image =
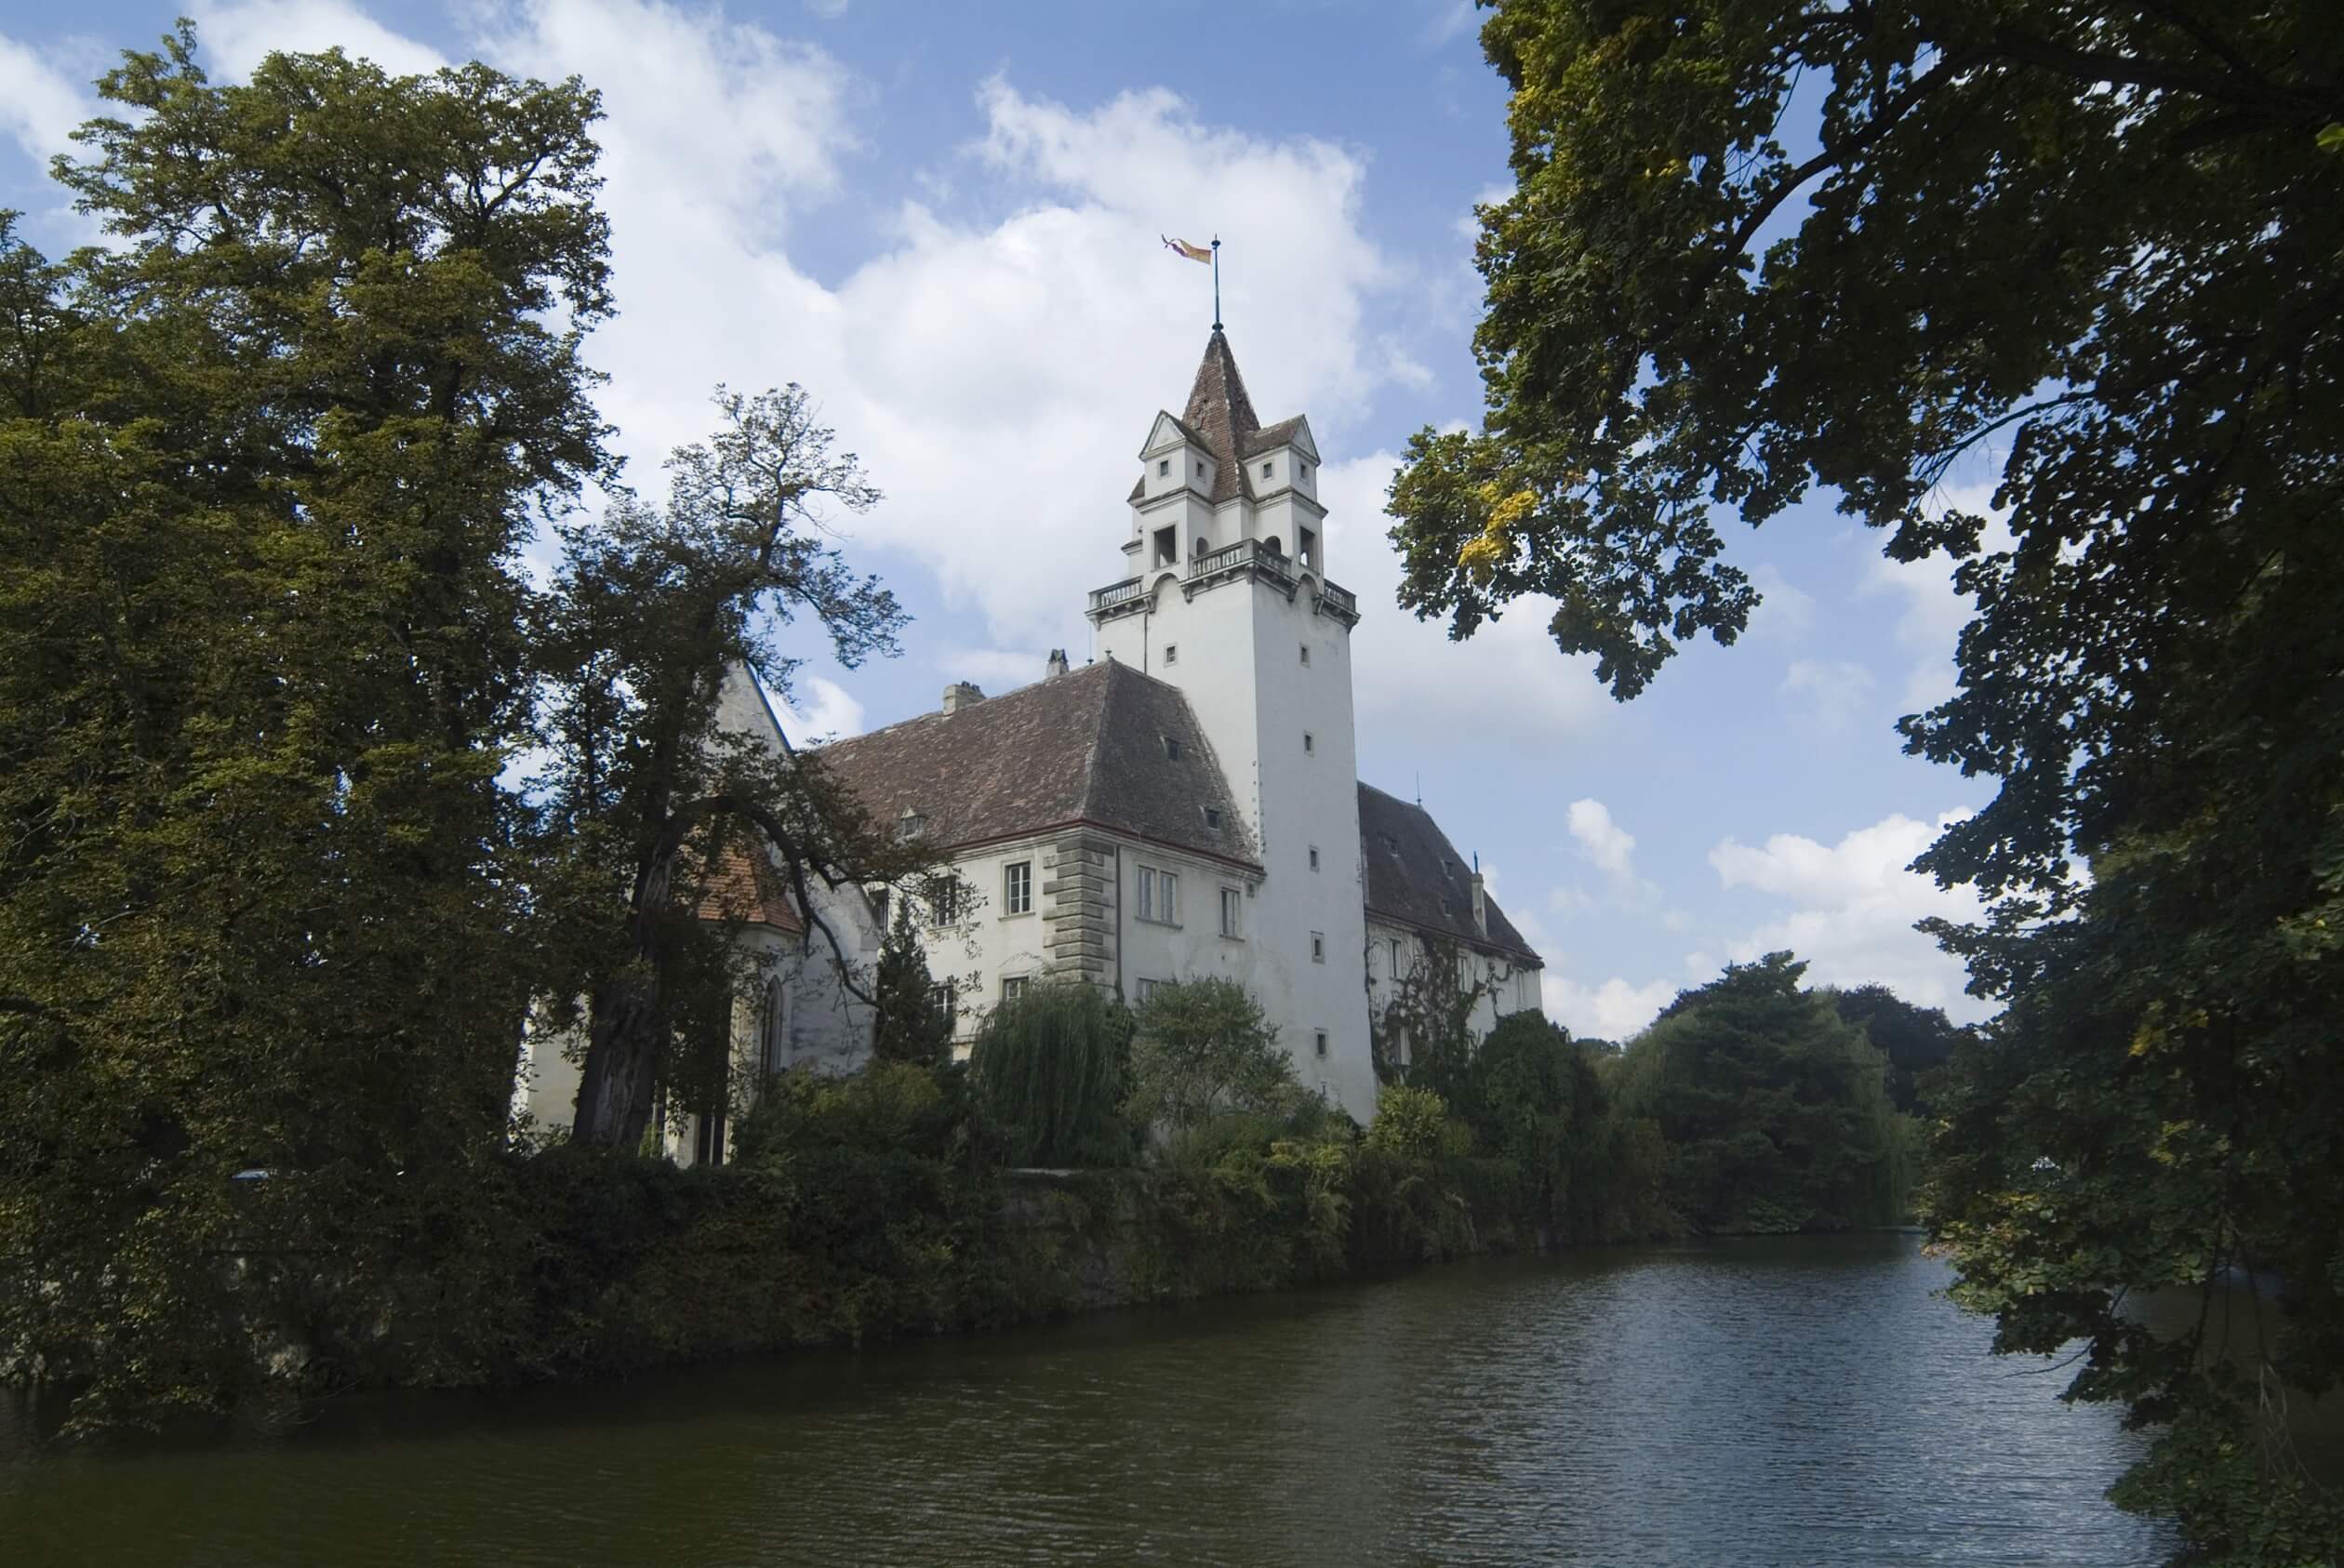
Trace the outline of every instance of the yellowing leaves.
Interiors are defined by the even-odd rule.
[[[1482,533],[1458,549],[1458,563],[1480,586],[1488,586],[1497,569],[1513,555],[1515,543],[1511,530],[1535,510],[1538,497],[1526,487],[1506,495],[1495,482],[1485,482],[1476,488],[1477,498],[1490,510]]]

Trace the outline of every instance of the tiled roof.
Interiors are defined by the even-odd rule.
[[[1543,963],[1492,898],[1484,898],[1488,929],[1485,937],[1477,932],[1472,922],[1472,870],[1425,809],[1360,783],[1358,796],[1367,914],[1448,937],[1473,947],[1499,951],[1537,966]]]
[[[936,711],[813,751],[882,824],[896,822],[908,809],[923,819],[923,833],[940,846],[954,847],[1006,839],[1081,821],[1247,864],[1258,859],[1219,764],[1179,690],[1111,659],[945,712]],[[1208,825],[1207,806],[1217,808],[1219,827]]]
[[[726,844],[715,863],[703,881],[694,915],[700,920],[762,924],[792,934],[804,932],[804,923],[788,902],[779,872],[735,834]]]
[[[1297,416],[1259,429],[1242,439],[1242,449],[1245,455],[1250,456],[1291,444],[1305,422],[1303,416]]]
[[[1182,423],[1218,460],[1211,500],[1216,506],[1243,494],[1251,499],[1252,492],[1245,472],[1244,443],[1261,430],[1222,329],[1214,328],[1192,385]]]

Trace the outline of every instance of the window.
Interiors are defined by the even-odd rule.
[[[1261,472],[1264,478],[1272,477],[1274,466],[1272,462],[1264,461]]]
[[[1298,533],[1298,557],[1306,567],[1317,568],[1319,565],[1316,551],[1316,536],[1310,528],[1299,528]]]
[[[1158,470],[1159,476],[1168,476],[1169,467],[1169,459],[1165,458],[1159,461]]]
[[[1145,1004],[1153,995],[1158,988],[1168,982],[1142,977],[1136,980],[1137,999],[1141,1004]]]
[[[1396,981],[1401,976],[1401,940],[1396,937],[1390,939],[1390,973]]]
[[[1299,663],[1307,668],[1311,663],[1311,650],[1307,644],[1299,644]]]
[[[1328,1054],[1328,1036],[1325,1030],[1319,1030],[1314,1032],[1314,1050],[1316,1057],[1325,1058]]]
[[[1005,868],[1004,888],[1005,897],[1005,912],[1009,915],[1020,915],[1032,912],[1032,864],[1029,860],[1008,864]]]
[[[1164,663],[1167,666],[1177,664],[1179,652],[1177,644],[1167,644],[1164,651]]]
[[[1180,742],[1177,737],[1164,737],[1163,743],[1165,759],[1171,761],[1179,761],[1181,755]]]
[[[1205,465],[1202,460],[1197,460],[1194,465],[1196,476],[1201,477],[1205,474]]]
[[[1219,831],[1221,826],[1221,809],[1217,805],[1205,805],[1203,809],[1205,825],[1211,831]]]
[[[1001,999],[1005,1003],[1016,1002],[1022,994],[1028,983],[1028,977],[1004,977],[1001,982]]]
[[[939,879],[931,884],[927,898],[931,925],[941,926],[952,924],[958,916],[960,885],[955,879]]]
[[[956,999],[956,982],[951,978],[930,985],[928,993],[931,1003],[944,1013],[949,1020],[956,1019],[957,1013]]]
[[[1243,894],[1239,888],[1224,887],[1220,891],[1220,934],[1226,937],[1236,938],[1241,937],[1241,916]]]
[[[1298,480],[1307,481],[1310,475],[1310,471],[1307,463],[1298,459],[1296,466],[1296,476]]]
[[[1311,936],[1311,954],[1312,963],[1325,963],[1325,937],[1323,933],[1312,932]]]
[[[1320,851],[1317,845],[1310,845],[1308,853],[1308,860],[1310,869],[1314,872],[1320,870]]]
[[[1138,870],[1139,919],[1169,924],[1178,924],[1178,874],[1141,865]]]
[[[1306,753],[1314,753],[1314,736],[1310,732],[1305,731],[1303,735],[1303,748]]]
[[[786,1066],[787,1029],[786,992],[779,978],[767,981],[759,1021],[761,1032],[760,1053],[764,1073],[769,1075],[780,1072]]]
[[[1177,561],[1177,527],[1167,526],[1156,530],[1153,537],[1153,565],[1159,567],[1170,565]]]

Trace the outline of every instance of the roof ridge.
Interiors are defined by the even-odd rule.
[[[939,721],[973,711],[991,704],[1014,701],[1052,683],[1083,677],[1090,671],[1101,668],[1098,663],[1071,668],[1064,675],[1048,676],[1013,687],[995,696],[982,698],[979,702],[949,713],[939,709],[930,709],[850,737],[845,737],[814,750],[820,751],[851,746],[869,737],[886,734],[931,720]]]

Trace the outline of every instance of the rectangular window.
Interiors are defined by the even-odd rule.
[[[1323,934],[1314,932],[1311,934],[1311,952],[1312,962],[1324,963],[1325,960],[1325,937]]]
[[[1217,805],[1207,805],[1203,808],[1205,820],[1208,830],[1219,831],[1221,826],[1221,809]]]
[[[1267,478],[1273,476],[1274,467],[1272,462],[1265,461],[1262,465],[1262,477]]]
[[[1243,894],[1240,889],[1225,887],[1220,890],[1220,928],[1222,936],[1232,938],[1241,937],[1241,916]]]
[[[1390,939],[1390,949],[1391,975],[1395,980],[1401,977],[1401,940],[1396,937]]]
[[[1177,644],[1167,644],[1164,651],[1164,663],[1167,666],[1177,664],[1179,651]]]
[[[941,1009],[949,1017],[956,1015],[956,982],[949,978],[929,986],[929,996],[932,1003]]]
[[[1308,853],[1308,861],[1310,869],[1314,872],[1320,870],[1320,852],[1317,845],[1310,845]]]
[[[1159,986],[1166,982],[1143,977],[1136,980],[1137,999],[1142,1005],[1151,1000]]]
[[[1005,913],[1011,915],[1026,914],[1032,911],[1032,864],[1029,860],[1007,864],[1005,869]]]
[[[1314,1033],[1314,1043],[1315,1056],[1320,1058],[1325,1058],[1328,1054],[1328,1036],[1326,1031],[1319,1030]]]
[[[1311,662],[1311,650],[1307,644],[1299,644],[1299,660],[1302,665],[1308,667]]]
[[[1139,919],[1170,924],[1178,923],[1178,875],[1143,866],[1138,869]]]
[[[1304,732],[1303,738],[1303,748],[1306,753],[1314,753],[1314,736],[1310,732]]]
[[[930,888],[928,900],[932,925],[941,926],[952,924],[957,919],[959,886],[956,881],[947,879],[937,882]]]
[[[1016,1001],[1023,992],[1028,983],[1028,977],[1005,977],[1001,983],[1002,1002],[1008,1003]]]
[[[1169,467],[1169,459],[1165,458],[1159,461],[1158,471],[1159,476],[1168,476]]]
[[[1178,761],[1181,754],[1180,743],[1177,737],[1165,737],[1162,740],[1166,760]],[[1167,657],[1172,650],[1167,649]]]

